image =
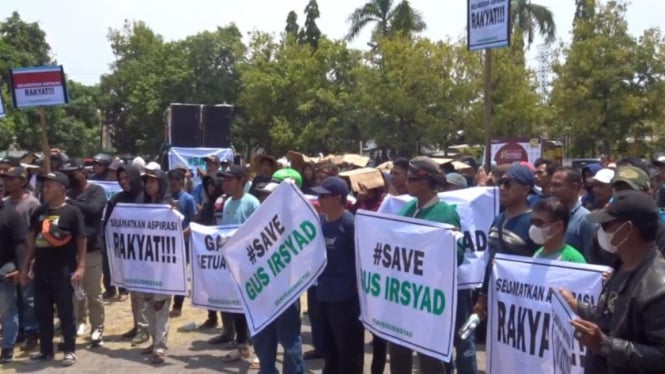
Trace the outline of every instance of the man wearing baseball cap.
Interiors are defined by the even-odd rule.
[[[325,242],[328,262],[318,279],[316,296],[320,304],[320,324],[323,346],[324,366],[323,371],[327,373],[338,373],[359,374],[363,373],[364,347],[364,329],[359,320],[360,308],[356,284],[354,217],[345,207],[349,190],[347,183],[341,177],[326,177],[318,187],[313,187],[312,191],[317,195],[322,213],[320,221]]]
[[[612,203],[605,208],[589,213],[588,220],[601,225],[598,236],[601,247],[606,251],[617,254],[619,259],[614,265],[612,274],[606,283],[597,305],[580,302],[567,290],[559,290],[579,318],[570,322],[575,328],[575,338],[589,350],[586,358],[585,373],[662,372],[665,361],[665,319],[662,314],[665,309],[665,261],[655,242],[658,223],[658,213],[656,205],[651,197],[639,191],[630,190],[617,193]]]
[[[76,332],[73,305],[73,287],[79,286],[83,278],[86,264],[86,240],[83,216],[79,208],[66,202],[66,193],[69,183],[67,176],[60,172],[50,172],[39,177],[43,190],[45,204],[36,209],[31,217],[30,230],[27,241],[27,255],[21,269],[21,285],[28,284],[30,268],[34,274],[35,308],[40,328],[40,351],[31,357],[35,361],[52,360],[54,353],[53,341],[54,333],[53,316],[55,307],[62,327],[64,358],[62,362],[63,366],[71,366],[76,362],[75,347]]]
[[[595,198],[594,201],[595,207],[598,209],[605,207],[609,202],[612,195],[612,191],[611,182],[614,177],[615,173],[614,169],[604,168],[598,171],[592,178],[592,190]]]

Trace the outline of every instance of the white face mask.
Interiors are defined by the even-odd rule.
[[[619,248],[627,239],[627,234],[621,242],[617,244],[613,244],[613,240],[617,232],[620,231],[624,224],[629,223],[626,222],[623,224],[613,232],[609,233],[601,226],[598,232],[598,242],[601,248],[606,251],[610,253],[616,254]]]
[[[553,235],[549,233],[549,226],[545,227],[536,227],[535,225],[531,225],[529,229],[529,236],[532,241],[536,244],[541,245],[545,244]]]

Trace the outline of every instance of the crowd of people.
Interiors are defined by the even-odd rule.
[[[130,165],[103,154],[94,157],[91,169],[79,160],[65,160],[57,149],[49,155],[51,170],[45,172],[37,165],[26,165],[12,159],[0,160],[4,196],[0,210],[0,322],[2,326],[1,363],[12,361],[17,343],[37,361],[52,360],[56,351],[63,351],[63,366],[76,363],[76,337],[88,335],[92,347],[104,344],[104,300],[130,301],[134,323],[123,336],[149,356],[156,366],[166,359],[170,319],[181,317],[184,297],[130,291],[112,286],[103,236],[105,223],[118,203],[169,204],[183,215],[183,233],[187,239],[191,221],[206,225],[243,224],[281,181],[292,180],[305,194],[317,196],[311,201],[319,212],[327,253],[327,266],[306,295],[313,350],[303,352],[300,302],[296,302],[259,333],[250,338],[244,314],[209,312],[200,329],[224,328],[208,342],[228,349],[223,362],[247,360],[261,373],[304,373],[306,360],[324,359],[324,374],[358,374],[363,372],[365,330],[359,320],[360,308],[355,264],[354,213],[359,209],[377,211],[386,194],[414,196],[399,215],[444,223],[460,228],[460,217],[455,207],[440,199],[438,192],[481,186],[497,186],[501,208],[488,233],[489,258],[498,253],[610,266],[598,306],[576,301],[569,290],[558,290],[580,317],[572,322],[577,340],[589,349],[585,366],[586,373],[664,372],[665,368],[665,264],[665,223],[659,207],[665,205],[665,158],[647,162],[639,157],[588,165],[580,169],[562,167],[552,160],[540,159],[532,165],[527,162],[481,168],[469,157],[459,160],[465,167],[461,168],[423,156],[410,159],[396,158],[382,169],[384,185],[368,189],[361,184],[353,191],[348,180],[338,175],[343,165],[307,162],[297,168],[279,164],[275,158],[266,155],[255,157],[250,168],[215,156],[205,157],[205,169],[197,170],[202,182],[194,185],[192,172],[185,166],[163,171],[158,163],[136,158]],[[473,335],[466,339],[455,337],[456,358],[448,364],[421,353],[417,354],[421,373],[477,373],[476,351]],[[387,363],[392,374],[412,373],[413,350],[373,336],[371,374],[384,373]],[[480,291],[458,290],[457,329],[474,313],[487,319],[487,293],[492,263],[490,258]],[[123,190],[107,200],[106,191],[94,181],[116,181]],[[283,369],[275,367],[278,343],[284,348]],[[58,327],[64,338],[56,350],[52,341]],[[464,259],[463,249],[458,249],[458,265]],[[54,326],[54,313],[60,326]]]

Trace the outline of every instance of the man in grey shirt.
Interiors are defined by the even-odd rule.
[[[41,205],[37,198],[27,191],[26,188],[28,181],[28,174],[24,167],[14,166],[0,173],[5,189],[5,198],[3,199],[5,206],[9,209],[14,209],[27,225],[29,225],[29,218],[36,208]],[[20,347],[22,351],[30,351],[37,347],[39,326],[34,311],[34,291],[32,282],[29,282],[25,288],[20,288],[20,294],[17,299],[22,301],[19,306],[19,330],[24,334],[25,338],[24,344]],[[23,263],[26,253],[25,248],[25,244],[21,244],[18,249],[19,263]]]

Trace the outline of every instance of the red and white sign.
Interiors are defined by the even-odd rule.
[[[539,138],[530,139],[525,138],[523,139],[493,139],[491,146],[491,159],[499,165],[504,164],[510,164],[524,161],[533,164],[542,154],[542,145]]]
[[[63,105],[69,101],[66,91],[66,83],[64,73],[62,66],[42,66],[44,67],[24,68],[18,68],[10,70],[10,75],[14,105],[17,108],[26,108],[40,106]]]

